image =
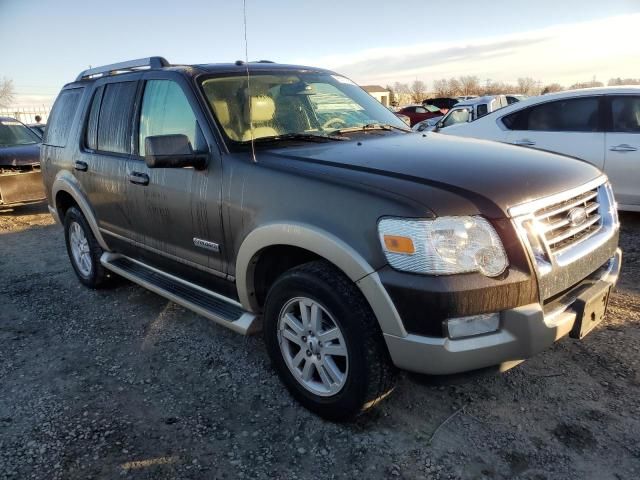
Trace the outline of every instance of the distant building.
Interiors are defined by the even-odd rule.
[[[390,102],[390,91],[378,85],[365,85],[361,87],[377,100],[385,106],[388,107]]]

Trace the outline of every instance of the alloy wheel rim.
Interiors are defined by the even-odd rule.
[[[326,309],[318,302],[306,297],[297,297],[288,301],[281,310],[278,322],[278,341],[285,363],[294,377],[305,389],[318,396],[331,396],[337,394],[344,386],[348,377],[349,363],[348,350],[340,326]]]
[[[74,221],[70,226],[69,239],[72,256],[75,264],[78,270],[84,277],[88,277],[90,275],[92,267],[92,261],[88,241],[84,231],[78,223]]]

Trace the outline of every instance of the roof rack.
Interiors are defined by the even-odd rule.
[[[94,77],[99,77],[132,71],[143,69],[155,69],[169,66],[170,64],[165,58],[158,56],[150,57],[132,60],[88,69],[81,72],[76,79],[76,81]]]

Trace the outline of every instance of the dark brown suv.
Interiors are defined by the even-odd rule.
[[[581,338],[602,319],[610,290],[617,280],[621,256],[617,247],[619,226],[610,185],[600,170],[571,158],[487,142],[411,132],[397,117],[347,78],[322,69],[265,62],[203,65],[170,65],[162,58],[154,57],[84,71],[58,95],[46,133],[41,158],[50,212],[63,223],[70,261],[80,281],[91,288],[102,286],[112,274],[120,275],[244,335],[262,329],[270,357],[283,382],[305,406],[328,418],[345,419],[372,406],[391,391],[396,367],[426,374],[447,374],[497,365],[507,367],[531,356],[568,334]]]

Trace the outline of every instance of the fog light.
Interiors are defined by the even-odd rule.
[[[496,331],[499,329],[499,323],[500,317],[499,313],[491,313],[464,317],[454,318],[447,320],[447,327],[449,338],[459,338],[484,334]]]

